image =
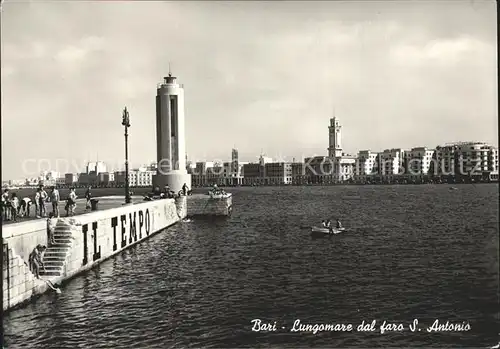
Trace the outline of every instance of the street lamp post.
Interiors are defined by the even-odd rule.
[[[125,131],[124,135],[125,137],[125,203],[128,204],[131,202],[129,186],[129,179],[128,158],[128,129],[130,126],[129,114],[127,108],[125,107],[123,111],[122,122],[123,127],[124,125]]]

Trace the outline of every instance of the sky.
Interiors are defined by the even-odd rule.
[[[120,117],[126,105],[130,114],[129,158],[133,167],[156,159],[155,100],[157,84],[171,71],[185,87],[186,147],[189,159],[194,161],[229,160],[233,146],[238,149],[242,161],[255,161],[260,153],[285,160],[327,154],[329,119],[335,115],[342,125],[342,144],[345,152],[354,154],[361,150],[380,151],[389,148],[433,147],[447,142],[475,140],[498,144],[496,1],[428,1],[212,2],[31,1],[5,0],[2,5],[1,31],[1,97],[2,179],[24,178],[38,175],[37,171],[50,168],[65,172],[76,172],[88,160],[103,160],[112,168],[121,168],[124,160],[124,140]]]

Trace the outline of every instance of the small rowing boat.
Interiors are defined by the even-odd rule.
[[[340,228],[330,228],[313,226],[312,228],[311,226],[311,232],[317,234],[337,234],[342,232],[346,230],[345,229],[344,227]]]

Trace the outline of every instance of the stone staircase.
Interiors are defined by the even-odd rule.
[[[74,228],[71,224],[62,219],[59,219],[56,225],[54,235],[55,244],[50,245],[45,252],[43,261],[45,266],[45,272],[42,267],[40,271],[40,276],[45,279],[49,279],[63,275],[65,265],[67,258],[71,252],[73,241],[72,233]]]

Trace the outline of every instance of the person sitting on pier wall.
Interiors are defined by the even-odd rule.
[[[192,190],[189,190],[189,189],[186,183],[184,183],[181,190],[179,191],[177,196],[179,197],[182,196],[187,196],[192,194]]]
[[[27,197],[25,197],[20,201],[19,216],[22,217],[29,217],[30,215],[30,208],[32,204],[32,202],[31,198]]]
[[[60,199],[60,195],[58,190],[57,190],[55,186],[52,186],[51,189],[50,199],[52,204],[52,213],[57,217],[59,217],[59,211],[58,207]]]
[[[47,246],[43,246],[39,244],[34,249],[30,254],[29,257],[29,267],[32,273],[34,273],[36,278],[40,280],[40,274],[39,276],[40,268],[41,266],[44,270],[45,268],[43,261],[43,257]]]
[[[186,183],[184,183],[182,187],[182,191],[184,196],[187,196],[189,191],[189,189]]]
[[[48,243],[47,243],[49,246],[54,244],[56,243],[54,239],[55,225],[56,227],[57,221],[57,217],[55,217],[54,213],[50,212],[48,217],[47,220],[47,239]]]
[[[175,196],[175,192],[172,191],[168,185],[165,185],[164,190],[163,188],[163,193],[165,198],[174,198]]]
[[[159,187],[158,186],[154,188],[153,193],[154,196],[158,196],[161,195],[161,191]]]

